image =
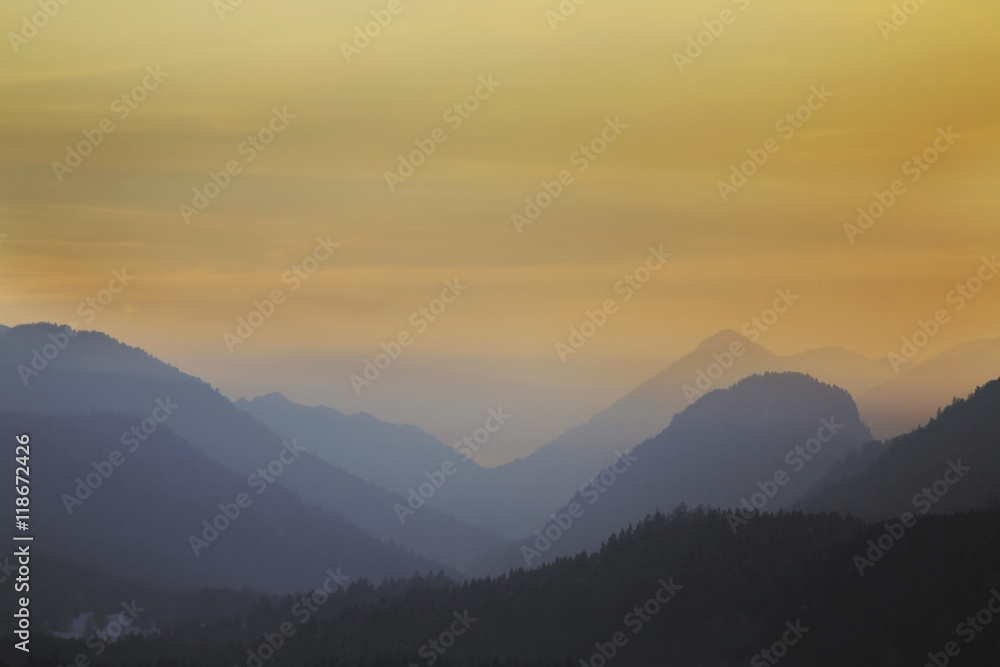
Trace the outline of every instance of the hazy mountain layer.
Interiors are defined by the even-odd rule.
[[[863,416],[877,438],[885,439],[906,433],[926,423],[941,408],[951,403],[953,399],[966,397],[977,387],[1000,376],[1000,339],[987,339],[962,345],[924,360],[917,356],[911,364],[899,367],[901,372],[859,396],[858,403]]]
[[[405,552],[401,547],[382,544],[341,517],[307,505],[287,489],[267,481],[267,474],[237,475],[210,460],[163,425],[139,440],[131,430],[142,422],[131,416],[104,414],[71,416],[0,412],[0,438],[13,443],[17,435],[29,433],[30,529],[33,550],[80,565],[95,567],[124,581],[182,589],[209,586],[291,593],[312,586],[326,569],[340,567],[367,577],[405,576],[439,567],[433,562]],[[287,449],[284,456],[275,451],[273,459],[287,461],[287,469],[309,464]],[[14,478],[14,448],[4,464],[5,477]],[[12,485],[5,485],[4,504],[13,508],[15,494]],[[4,522],[3,534],[10,544],[11,522]]]
[[[877,457],[861,471],[836,471],[801,504],[803,508],[822,511],[833,510],[871,519],[897,517],[906,511],[918,517],[933,512],[952,512],[974,508],[1000,506],[1000,380],[994,380],[980,388],[966,400],[957,400],[926,425],[883,446]]]
[[[519,548],[499,561],[499,568],[541,564],[557,556],[597,548],[607,536],[657,510],[669,511],[681,504],[741,509],[747,518],[756,510],[775,511],[791,506],[838,461],[870,439],[868,428],[861,422],[855,405],[848,392],[796,373],[768,374],[746,378],[733,387],[710,393],[675,417],[671,425],[656,437],[648,440],[599,474],[565,506],[521,540]],[[739,531],[746,521],[737,517],[732,528]]]
[[[140,420],[150,417],[160,401],[167,399],[180,406],[167,418],[166,425],[207,456],[243,478],[274,460],[284,446],[281,438],[201,380],[185,374],[139,350],[95,332],[80,332],[71,338],[52,325],[18,326],[0,335],[0,403],[4,408],[46,414],[85,414],[95,410],[133,415]],[[426,507],[401,522],[396,508],[406,504],[406,499],[377,487],[319,459],[308,450],[301,454],[301,465],[290,466],[276,481],[306,502],[340,514],[374,537],[391,540],[459,570],[505,541],[486,530],[466,524]],[[55,354],[36,370],[31,365],[35,351]]]

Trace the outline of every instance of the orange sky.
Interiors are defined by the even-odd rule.
[[[590,0],[552,28],[556,0],[472,3],[455,0],[403,0],[387,21],[388,2],[246,1],[221,17],[210,0],[137,3],[124,0],[66,3],[35,32],[24,26],[39,9],[37,2],[8,1],[0,12],[7,43],[0,51],[0,303],[5,325],[48,319],[106,331],[212,382],[233,397],[279,390],[298,400],[417,423],[445,439],[459,436],[495,404],[522,416],[506,450],[529,450],[607,404],[715,331],[739,326],[771,303],[775,288],[792,288],[802,299],[759,343],[781,353],[834,344],[876,357],[890,352],[998,247],[1000,43],[996,37],[1000,6],[978,0],[926,3],[891,32],[892,2],[757,0],[688,2]],[[995,316],[1000,281],[956,316],[927,352],[1000,333]],[[358,396],[348,378],[404,330],[415,338],[382,377]],[[288,297],[260,329],[231,354],[222,336],[276,288]],[[621,306],[579,352],[562,363],[554,347],[609,297]],[[906,187],[887,212],[851,244],[843,229],[898,178]],[[660,246],[673,257],[626,303],[614,285]],[[135,279],[90,323],[76,309],[124,267]],[[410,317],[456,278],[469,288],[420,334]],[[519,233],[511,218],[565,171],[570,176],[559,197]],[[313,252],[319,236],[340,245],[296,291],[284,273]],[[179,207],[232,162],[228,186],[187,224]],[[717,183],[768,144],[767,161],[723,202]],[[912,161],[948,127],[960,136],[915,182]],[[430,140],[435,152],[390,191],[385,173]],[[814,87],[831,92],[792,133],[779,121],[809,101]],[[86,132],[102,141],[70,171],[55,166]],[[365,48],[344,49],[375,11],[387,23]],[[619,119],[619,130],[601,155],[581,159],[581,148],[601,136],[608,119]],[[708,28],[718,32],[689,63],[675,57]],[[274,140],[258,150],[247,139],[270,125]],[[295,117],[273,122],[275,108]]]

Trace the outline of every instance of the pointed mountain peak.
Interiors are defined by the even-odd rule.
[[[736,331],[731,329],[725,329],[714,334],[703,340],[695,350],[700,352],[717,350],[730,345],[734,342],[739,342],[748,347],[754,345],[750,340]]]

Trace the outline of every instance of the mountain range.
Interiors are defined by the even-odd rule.
[[[285,447],[281,437],[235,406],[216,389],[199,379],[185,374],[138,349],[122,344],[98,332],[80,332],[64,341],[62,328],[42,324],[16,327],[0,334],[0,404],[7,410],[49,415],[84,415],[95,412],[129,415],[138,420],[150,418],[160,401],[168,400],[178,406],[164,423],[164,428],[171,430],[197,450],[232,473],[245,478],[275,459]],[[394,508],[407,500],[325,462],[307,449],[300,453],[300,463],[288,467],[275,483],[293,492],[304,505],[316,506],[350,521],[372,537],[397,544],[459,571],[505,542],[498,535],[427,508],[401,523]],[[29,368],[33,354],[51,344],[50,352],[58,347],[54,339],[66,345],[24,384],[19,367]],[[107,443],[109,450],[118,445],[117,439]]]
[[[131,416],[114,414],[62,415],[1,412],[0,437],[12,443],[18,434],[30,433],[31,531],[34,541],[49,556],[92,567],[122,580],[189,592],[204,587],[289,592],[308,589],[327,568],[379,579],[386,575],[404,576],[440,569],[440,565],[364,534],[358,527],[341,517],[307,504],[286,488],[255,476],[253,483],[205,456],[167,427],[159,428],[132,451],[120,441],[138,421]],[[15,495],[13,485],[5,485],[4,502],[13,507]],[[10,540],[12,527],[6,521],[1,534]],[[309,465],[307,461],[293,461],[287,469]],[[4,469],[14,477],[13,460]]]
[[[734,331],[719,332],[583,424],[570,429],[530,455],[486,471],[423,431],[381,423],[367,415],[345,415],[326,407],[306,408],[274,395],[236,403],[283,436],[305,439],[330,462],[398,494],[406,494],[426,480],[426,476],[451,459],[460,471],[426,501],[427,506],[512,539],[519,539],[542,524],[555,509],[562,506],[590,479],[620,455],[667,428],[674,416],[706,393],[731,386],[749,376],[766,372],[799,372],[847,390],[856,399],[863,419],[878,439],[903,434],[932,418],[936,410],[1000,373],[1000,339],[962,346],[895,375],[889,363],[830,346],[788,356],[778,356]],[[404,454],[399,448],[403,439],[414,444]],[[911,399],[919,391],[932,398]],[[983,350],[998,351],[994,356],[983,356]],[[948,379],[936,386],[938,376]]]
[[[868,423],[906,425],[931,408],[931,400],[901,410],[905,395],[944,376],[938,408],[975,389],[974,381],[990,372],[997,341],[980,341],[931,358],[895,376],[887,363],[831,347],[782,357],[729,330],[717,334],[601,412],[525,458],[487,469],[415,426],[386,423],[367,413],[347,415],[327,406],[301,406],[276,393],[234,403],[200,379],[100,333],[38,324],[0,328],[0,424],[10,435],[30,425],[34,437],[49,440],[45,456],[53,456],[45,500],[39,502],[38,518],[62,536],[51,540],[52,557],[70,558],[75,541],[92,546],[79,552],[79,563],[135,580],[167,584],[174,578],[193,584],[212,581],[238,588],[281,560],[284,547],[314,555],[314,565],[338,559],[371,579],[445,569],[450,574],[495,573],[597,548],[608,536],[654,512],[686,504],[726,508],[742,521],[751,510],[776,511],[796,507],[847,512],[868,518],[900,507],[864,488],[893,489],[918,481],[916,474],[887,487],[873,471],[901,452],[912,452],[937,422],[891,442],[874,440]],[[119,525],[132,527],[137,539],[109,551],[132,554],[128,568],[119,566],[96,545],[116,543],[106,526],[88,525],[88,506],[71,512],[59,498],[109,456],[143,435],[126,436],[126,425],[151,424],[156,430],[91,502]],[[185,539],[254,477],[292,452],[296,463],[281,466],[254,512],[196,561],[209,564],[200,576],[184,561]],[[252,557],[234,558],[232,568],[212,570],[210,553],[250,553],[253,535],[290,535]],[[991,496],[981,490],[995,473],[982,462],[983,473],[969,476],[970,499],[954,509],[989,506]],[[546,550],[539,538],[567,517],[575,504],[584,511]],[[261,580],[269,590],[289,590],[303,583],[297,575],[275,572]],[[144,508],[163,530],[153,530],[136,514]],[[177,516],[161,516],[164,507],[178,507]],[[982,447],[988,428],[971,438]],[[795,448],[820,446],[821,451],[797,453]],[[175,405],[160,423],[164,405]],[[941,464],[939,455],[921,473]],[[940,452],[951,451],[937,435]],[[526,559],[525,546],[539,553]]]
[[[483,573],[498,573],[512,567],[532,565],[598,548],[608,535],[639,522],[648,515],[686,505],[731,508],[748,516],[757,510],[778,511],[790,507],[836,464],[872,438],[848,392],[799,373],[766,373],[741,380],[730,388],[714,391],[676,415],[666,429],[631,450],[612,465],[605,468],[531,534],[523,537],[518,547],[483,569]],[[734,532],[747,521],[738,517],[731,520]]]

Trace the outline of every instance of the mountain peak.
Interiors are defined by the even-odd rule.
[[[294,403],[280,392],[275,391],[250,399],[247,403],[256,404],[264,404],[276,406],[282,406],[291,405]]]
[[[736,331],[731,329],[724,329],[710,336],[702,341],[696,349],[696,351],[715,350],[728,346],[735,342],[739,342],[748,347],[753,344],[750,340]]]

